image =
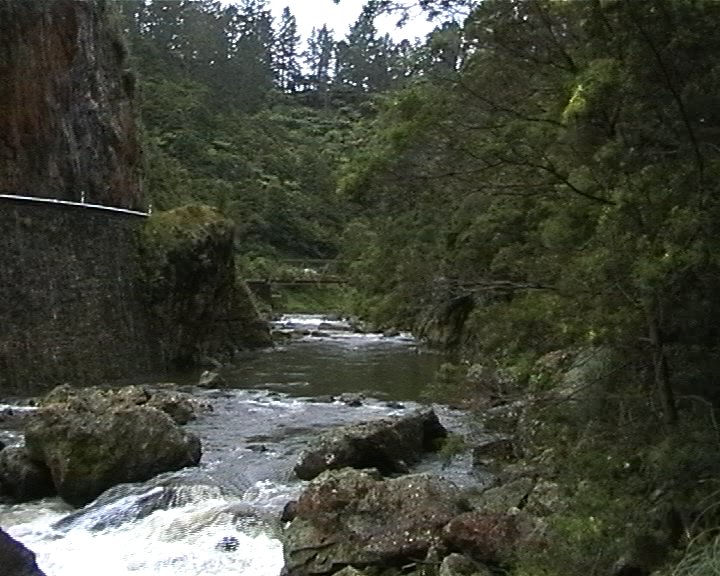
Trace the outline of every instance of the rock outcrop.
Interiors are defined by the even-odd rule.
[[[147,304],[155,321],[155,326],[161,345],[161,352],[168,366],[185,367],[198,364],[203,357],[228,358],[239,349],[272,345],[268,324],[261,320],[247,287],[236,276],[234,257],[234,224],[213,208],[206,206],[187,206],[156,214],[149,218],[142,235],[141,256],[144,269]]]
[[[52,0],[32,1],[0,0],[0,20],[2,24],[0,70],[0,193],[47,197],[145,210],[146,204],[141,187],[141,153],[133,101],[135,86],[114,3],[104,0],[92,1]]]
[[[425,474],[410,475],[384,480],[378,474],[346,468],[342,470],[327,471],[312,481],[300,497],[295,508],[295,517],[284,531],[283,540],[287,576],[301,576],[334,574],[348,566],[360,569],[371,567],[400,567],[423,559],[431,548],[440,543],[443,527],[463,511],[458,489],[450,482]]]
[[[46,576],[38,567],[35,560],[35,554],[29,550],[21,543],[15,540],[0,528],[0,564],[3,576]]]
[[[12,446],[0,450],[0,496],[7,498],[14,502],[25,502],[56,494],[50,471],[44,464],[30,459],[24,447]]]
[[[155,408],[144,405],[147,399],[142,388],[128,387],[115,393],[92,389],[86,394],[69,394],[65,401],[55,401],[39,409],[28,421],[25,431],[27,457],[49,468],[57,494],[73,505],[86,504],[108,488],[120,483],[145,481],[160,473],[198,464],[201,456],[201,445],[199,439],[183,431],[169,415]],[[56,392],[50,396],[56,400],[62,395]]]
[[[301,456],[294,469],[297,476],[302,479],[312,479],[324,471],[346,467],[358,468],[375,468],[385,475],[408,472],[408,464],[416,462],[424,452],[436,449],[438,440],[444,438],[447,434],[433,410],[421,410],[411,414],[392,417],[332,429],[320,436]]]

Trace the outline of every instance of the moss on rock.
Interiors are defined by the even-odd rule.
[[[191,205],[155,214],[149,217],[142,233],[140,249],[147,301],[157,330],[165,363],[173,367],[185,367],[195,365],[202,356],[226,357],[237,349],[270,345],[269,331],[265,322],[261,320],[247,287],[236,277],[233,246],[234,224],[212,207],[199,205]]]

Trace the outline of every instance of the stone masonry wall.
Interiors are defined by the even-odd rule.
[[[95,383],[105,380],[136,376],[160,370],[160,356],[143,307],[135,237],[144,223],[143,217],[84,208],[56,205],[49,205],[0,199],[0,391],[5,392],[26,393],[67,381],[76,384]]]

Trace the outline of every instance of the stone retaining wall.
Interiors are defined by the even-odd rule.
[[[130,377],[162,370],[160,356],[143,307],[135,237],[144,222],[143,217],[61,205],[47,205],[0,199],[0,389],[4,392],[27,393],[66,381],[91,384],[103,380]]]

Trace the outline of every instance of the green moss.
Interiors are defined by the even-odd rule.
[[[270,344],[266,326],[260,321],[255,307],[247,291],[236,277],[234,257],[234,224],[213,208],[201,205],[191,205],[152,215],[147,221],[141,236],[140,251],[146,301],[155,324],[166,364],[180,367],[194,365],[203,355],[226,356],[238,348]]]

